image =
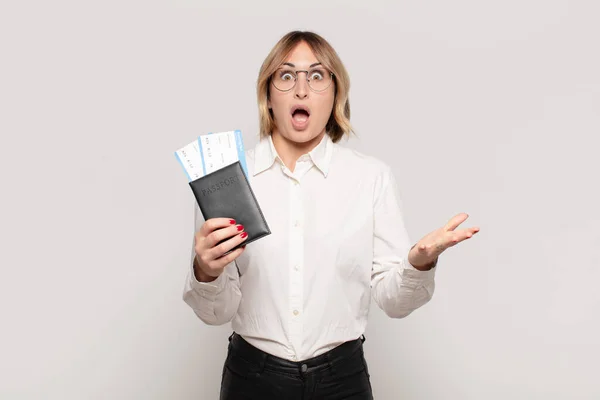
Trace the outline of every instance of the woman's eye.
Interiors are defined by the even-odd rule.
[[[281,79],[284,80],[289,80],[293,79],[293,75],[290,73],[284,73],[281,75]]]
[[[323,79],[323,76],[321,72],[313,72],[311,75],[310,79],[313,80],[318,80]]]

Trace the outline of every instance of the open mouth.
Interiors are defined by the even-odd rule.
[[[300,127],[306,124],[310,115],[310,111],[308,107],[301,105],[294,105],[291,110],[292,119],[293,123],[299,127]]]

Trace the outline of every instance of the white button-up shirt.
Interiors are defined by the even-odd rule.
[[[268,236],[248,244],[243,254],[225,268],[224,272],[214,281],[207,283],[196,281],[191,263],[184,289],[183,298],[201,320],[210,325],[220,325],[231,321],[233,330],[259,349],[282,358],[298,361],[319,355],[346,341],[360,337],[365,331],[371,298],[389,317],[402,318],[429,301],[433,295],[435,267],[428,271],[418,271],[407,261],[411,244],[405,227],[397,185],[390,167],[379,160],[335,143],[326,135],[316,148],[298,159],[294,171],[290,171],[279,158],[270,136],[262,139],[246,155],[250,183],[272,233]],[[196,204],[195,226],[196,232],[204,221]]]

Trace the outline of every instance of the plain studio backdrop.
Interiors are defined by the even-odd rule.
[[[259,66],[275,42],[291,29],[313,30],[323,35],[337,49],[351,76],[352,121],[358,134],[345,144],[390,163],[400,184],[407,227],[414,242],[459,212],[471,215],[463,226],[480,226],[481,233],[441,255],[433,301],[403,320],[391,320],[373,304],[365,343],[376,399],[388,400],[600,399],[600,315],[599,224],[600,44],[599,3],[594,1],[446,1],[212,2],[184,0],[4,2],[0,9],[1,252],[0,309],[0,399],[177,399],[217,399],[230,325],[206,327],[181,299],[193,236],[193,195],[172,152],[204,133],[241,129],[248,149],[259,140],[255,87]]]

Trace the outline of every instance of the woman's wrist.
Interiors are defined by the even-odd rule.
[[[198,256],[194,257],[194,274],[198,282],[211,282],[217,279],[217,277],[214,277],[209,275],[205,273],[199,265],[197,257]]]

